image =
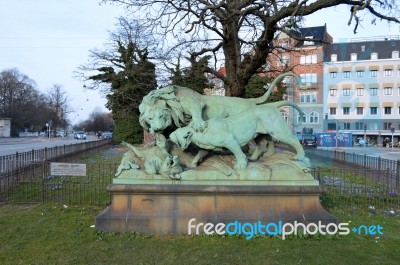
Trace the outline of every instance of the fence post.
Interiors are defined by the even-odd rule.
[[[378,158],[378,170],[380,171],[382,167],[382,161],[380,155]]]
[[[399,191],[400,187],[400,160],[397,160],[396,171],[396,190]]]

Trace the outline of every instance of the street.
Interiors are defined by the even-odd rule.
[[[34,149],[36,150],[43,149],[47,147],[52,147],[72,144],[79,143],[83,141],[93,141],[97,140],[97,137],[92,135],[87,135],[87,140],[77,140],[73,138],[73,134],[70,134],[66,137],[48,138],[44,136],[29,137],[9,138],[0,138],[0,156],[15,154],[17,152],[25,152],[30,151]]]

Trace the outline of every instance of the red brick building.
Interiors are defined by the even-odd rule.
[[[280,33],[275,40],[275,49],[268,59],[267,70],[280,73],[280,72],[291,71],[295,73],[301,77],[303,85],[300,90],[299,84],[292,77],[288,77],[285,81],[287,88],[287,100],[295,102],[301,107],[305,114],[303,118],[302,125],[296,126],[300,120],[299,114],[291,109],[285,109],[282,113],[287,120],[294,134],[301,133],[303,128],[313,128],[314,132],[323,132],[323,73],[324,53],[326,45],[333,42],[333,38],[328,34],[326,25],[316,27],[302,28],[297,31],[292,33],[297,39],[293,38],[284,33]],[[308,39],[310,40],[299,40],[298,39]]]

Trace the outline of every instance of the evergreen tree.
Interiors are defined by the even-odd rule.
[[[192,89],[201,94],[204,94],[204,89],[212,86],[208,80],[205,74],[208,66],[208,62],[210,58],[209,56],[204,56],[198,60],[192,56],[189,60],[191,66],[183,69],[181,67],[180,61],[178,58],[178,63],[176,64],[174,69],[170,69],[172,75],[170,78],[172,85],[177,85],[187,87]]]
[[[111,84],[111,90],[107,97],[108,101],[106,107],[112,110],[113,116],[115,123],[115,129],[113,135],[114,142],[119,143],[122,141],[127,141],[133,143],[141,143],[143,139],[143,129],[139,123],[139,112],[138,108],[142,98],[157,87],[155,69],[155,65],[148,60],[148,52],[146,48],[140,50],[136,44],[130,41],[126,47],[119,42],[118,54],[119,52],[118,60],[122,67],[122,71],[116,72],[113,67],[102,67],[97,70],[101,73],[88,78],[94,81],[99,81]]]
[[[267,90],[266,90],[264,86],[272,83],[273,79],[269,77],[256,74],[250,79],[249,83],[246,87],[246,92],[244,97],[247,98],[254,98],[259,97],[265,94]],[[287,93],[286,90],[287,89],[285,85],[281,83],[278,83],[276,87],[277,88],[271,88],[269,89],[274,89],[268,99],[267,102],[273,102],[280,101],[284,99],[284,95]]]

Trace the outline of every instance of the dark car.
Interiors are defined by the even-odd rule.
[[[317,138],[312,134],[303,134],[299,139],[300,143],[304,146],[309,146],[316,147],[317,145]]]

